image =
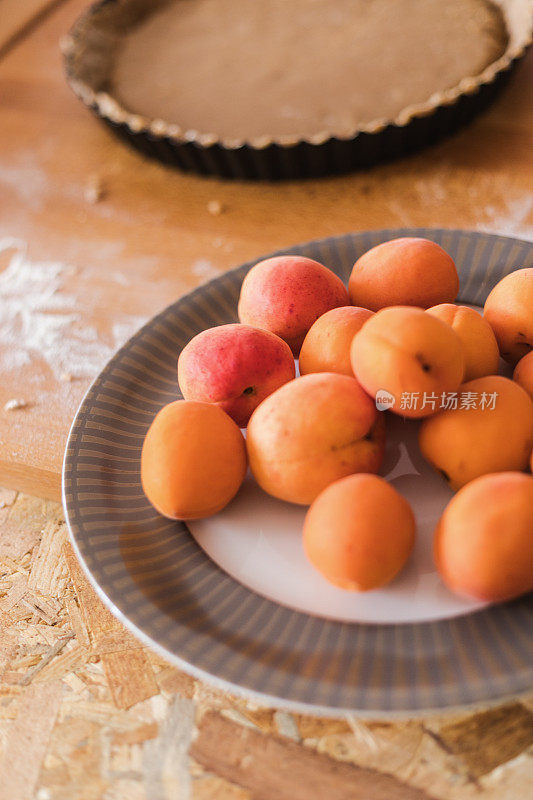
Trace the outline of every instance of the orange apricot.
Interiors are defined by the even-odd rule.
[[[305,338],[300,352],[299,365],[301,375],[318,372],[333,372],[353,376],[353,370],[351,365],[350,350],[353,338],[373,312],[359,307],[345,306],[333,309],[325,313],[312,325]]]
[[[533,348],[533,268],[514,270],[497,283],[488,296],[484,308],[484,316],[493,329],[500,349],[501,356],[512,365],[516,363]]]
[[[375,475],[358,474],[346,477],[333,483],[320,493],[308,510],[303,527],[303,543],[305,552],[312,565],[331,583],[341,588],[356,591],[365,591],[377,588],[390,582],[403,567],[412,550],[415,537],[415,518],[408,501],[383,479]]]
[[[523,470],[527,468],[533,445],[533,402],[525,391],[516,382],[501,376],[486,376],[462,384],[457,393],[457,408],[450,407],[423,421],[419,433],[419,442],[421,453],[446,479],[455,491],[475,478],[487,473]]]
[[[533,400],[533,350],[522,358],[520,360],[515,367],[513,375],[513,380],[517,382],[530,396]]]
[[[247,446],[252,473],[261,487],[274,497],[298,504],[309,504],[329,484],[342,477],[357,472],[378,472],[383,456],[385,435],[383,418],[372,401],[353,377],[331,373],[313,373],[296,379],[276,390],[252,413],[247,432]]]
[[[316,261],[302,256],[277,256],[260,262],[250,269],[243,281],[238,306],[239,320],[243,323],[271,331],[287,342],[296,358],[306,334],[315,321],[328,310],[349,304],[348,292],[339,277],[328,268]]]
[[[459,290],[459,279],[454,260],[435,242],[422,238],[405,237],[391,240],[376,246],[365,253],[355,262],[349,281],[349,291],[352,304],[376,311],[389,306],[400,305],[415,306],[426,308],[442,303],[454,302]]]
[[[499,364],[499,348],[493,330],[480,313],[466,306],[451,304],[440,304],[427,310],[427,312],[449,324],[458,334],[462,342],[465,359],[465,381],[497,373]]]
[[[438,401],[442,393],[454,392],[462,381],[464,370],[463,348],[459,336],[448,324],[418,308],[397,306],[380,310],[366,322],[354,338],[351,349],[351,360],[355,376],[367,392],[375,399],[383,391],[391,396],[390,410],[400,415],[408,417],[423,417],[438,411]]]
[[[460,490],[452,499],[446,508],[436,529],[434,543],[434,552],[437,568],[447,586],[455,592],[484,601],[499,602],[514,598],[533,589],[533,477],[517,472],[505,472],[479,477]]]
[[[211,516],[226,506],[235,495],[243,482],[247,467],[247,459],[244,438],[236,423],[218,406],[203,402],[180,400],[164,406],[155,417],[145,437],[141,457],[141,478],[143,489],[148,499],[160,514],[172,519],[197,519]]]

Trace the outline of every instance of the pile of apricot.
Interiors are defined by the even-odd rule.
[[[142,447],[141,474],[145,494],[158,511],[169,518],[187,520],[209,516],[223,509],[239,491],[248,466],[261,489],[281,500],[309,506],[303,528],[303,546],[310,562],[332,583],[344,589],[363,591],[383,586],[394,578],[409,558],[415,539],[415,516],[407,500],[378,474],[384,454],[387,415],[394,414],[418,420],[420,452],[456,493],[434,530],[435,563],[447,587],[460,594],[488,601],[502,601],[533,590],[533,477],[525,472],[533,465],[533,269],[517,269],[506,276],[491,290],[482,313],[454,302],[460,289],[454,260],[435,242],[418,238],[399,238],[370,249],[355,262],[347,288],[329,268],[304,256],[280,256],[257,263],[243,280],[238,307],[239,322],[204,330],[188,343],[178,358],[178,382],[184,398],[166,406],[155,417]],[[500,357],[515,367],[513,379],[499,375]],[[299,378],[294,359],[299,358]]]

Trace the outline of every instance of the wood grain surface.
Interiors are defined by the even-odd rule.
[[[321,800],[528,800],[533,782],[533,694],[491,709],[396,721],[314,717],[255,705],[189,677],[143,646],[117,622],[97,598],[70,547],[60,507],[55,503],[0,489],[0,800]]]
[[[509,88],[492,109],[462,133],[420,155],[366,172],[327,180],[272,185],[235,183],[184,175],[143,159],[117,140],[76,100],[64,82],[58,41],[85,5],[87,0],[65,0],[0,58],[0,317],[0,483],[51,498],[59,496],[62,455],[70,422],[90,381],[117,348],[147,318],[196,285],[244,261],[296,242],[354,230],[411,225],[465,227],[533,238],[533,52],[519,68]]]
[[[19,36],[23,35],[28,32],[31,25],[38,23],[41,18],[51,6],[61,2],[61,0],[0,0],[0,54],[13,44],[14,40]]]

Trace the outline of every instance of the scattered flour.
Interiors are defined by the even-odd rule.
[[[202,279],[207,280],[220,275],[220,271],[210,260],[203,258],[195,260],[191,267],[193,274]]]
[[[489,220],[489,228],[503,235],[514,236],[520,238],[533,239],[533,193],[528,194],[515,197],[511,197],[506,200],[507,213],[503,213],[492,206],[485,206],[485,212]]]
[[[474,210],[476,221],[475,228],[486,232],[520,238],[533,239],[533,194],[512,184],[507,173],[482,174],[444,164],[434,166],[432,170],[422,178],[415,179],[412,185],[416,196],[423,205],[425,219],[422,224],[439,227],[444,223],[444,227],[471,227],[467,224],[461,225],[460,218],[471,219]],[[408,213],[407,217],[398,198],[401,197],[401,185],[393,184],[389,205],[402,224],[412,225],[413,221]],[[456,220],[450,221],[445,216],[448,207],[455,207]],[[487,198],[495,198],[495,204],[487,202]]]
[[[47,179],[45,173],[38,164],[35,154],[31,153],[26,153],[16,162],[8,164],[4,163],[0,164],[0,184],[16,194],[26,206],[35,210],[39,210],[43,207],[44,199],[47,189]]]
[[[24,242],[11,238],[0,239],[0,256],[7,257],[7,266],[0,273],[0,371],[5,372],[15,370],[40,360],[45,362],[58,380],[66,381],[66,377],[94,377],[116,350],[146,319],[136,315],[124,315],[110,321],[104,342],[99,335],[97,329],[83,321],[78,298],[65,291],[65,283],[73,273],[71,265],[48,261],[32,261],[27,257]]]

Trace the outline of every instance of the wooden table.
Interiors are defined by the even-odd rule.
[[[88,384],[119,344],[148,317],[197,284],[241,262],[298,241],[361,229],[418,225],[474,228],[533,237],[533,52],[522,66],[505,95],[489,112],[458,136],[420,155],[364,173],[326,180],[275,185],[231,183],[184,175],[143,159],[112,137],[73,96],[64,81],[58,43],[87,0],[63,2],[0,60],[0,279],[4,310],[0,323],[0,442],[0,484],[58,499],[61,461],[68,427]],[[2,412],[5,402],[19,398],[28,404],[18,411]],[[214,199],[222,205],[222,214],[212,216],[207,207]]]
[[[231,183],[186,176],[142,159],[114,139],[75,99],[63,82],[58,42],[87,0],[62,0],[0,54],[0,485],[57,499],[62,454],[69,424],[87,385],[114,350],[145,319],[193,286],[243,261],[301,240],[366,228],[426,225],[473,228],[533,238],[533,53],[522,63],[507,92],[489,112],[456,137],[418,156],[364,173],[326,180],[275,185]],[[188,678],[145,649],[115,621],[94,596],[69,547],[59,505],[5,489],[0,494],[0,800],[131,799],[309,800],[313,798],[423,798],[523,800],[533,784],[533,695],[489,711],[395,722],[323,719],[258,708]],[[221,204],[221,214],[209,213],[213,199]],[[19,409],[4,410],[10,400],[21,400]]]

